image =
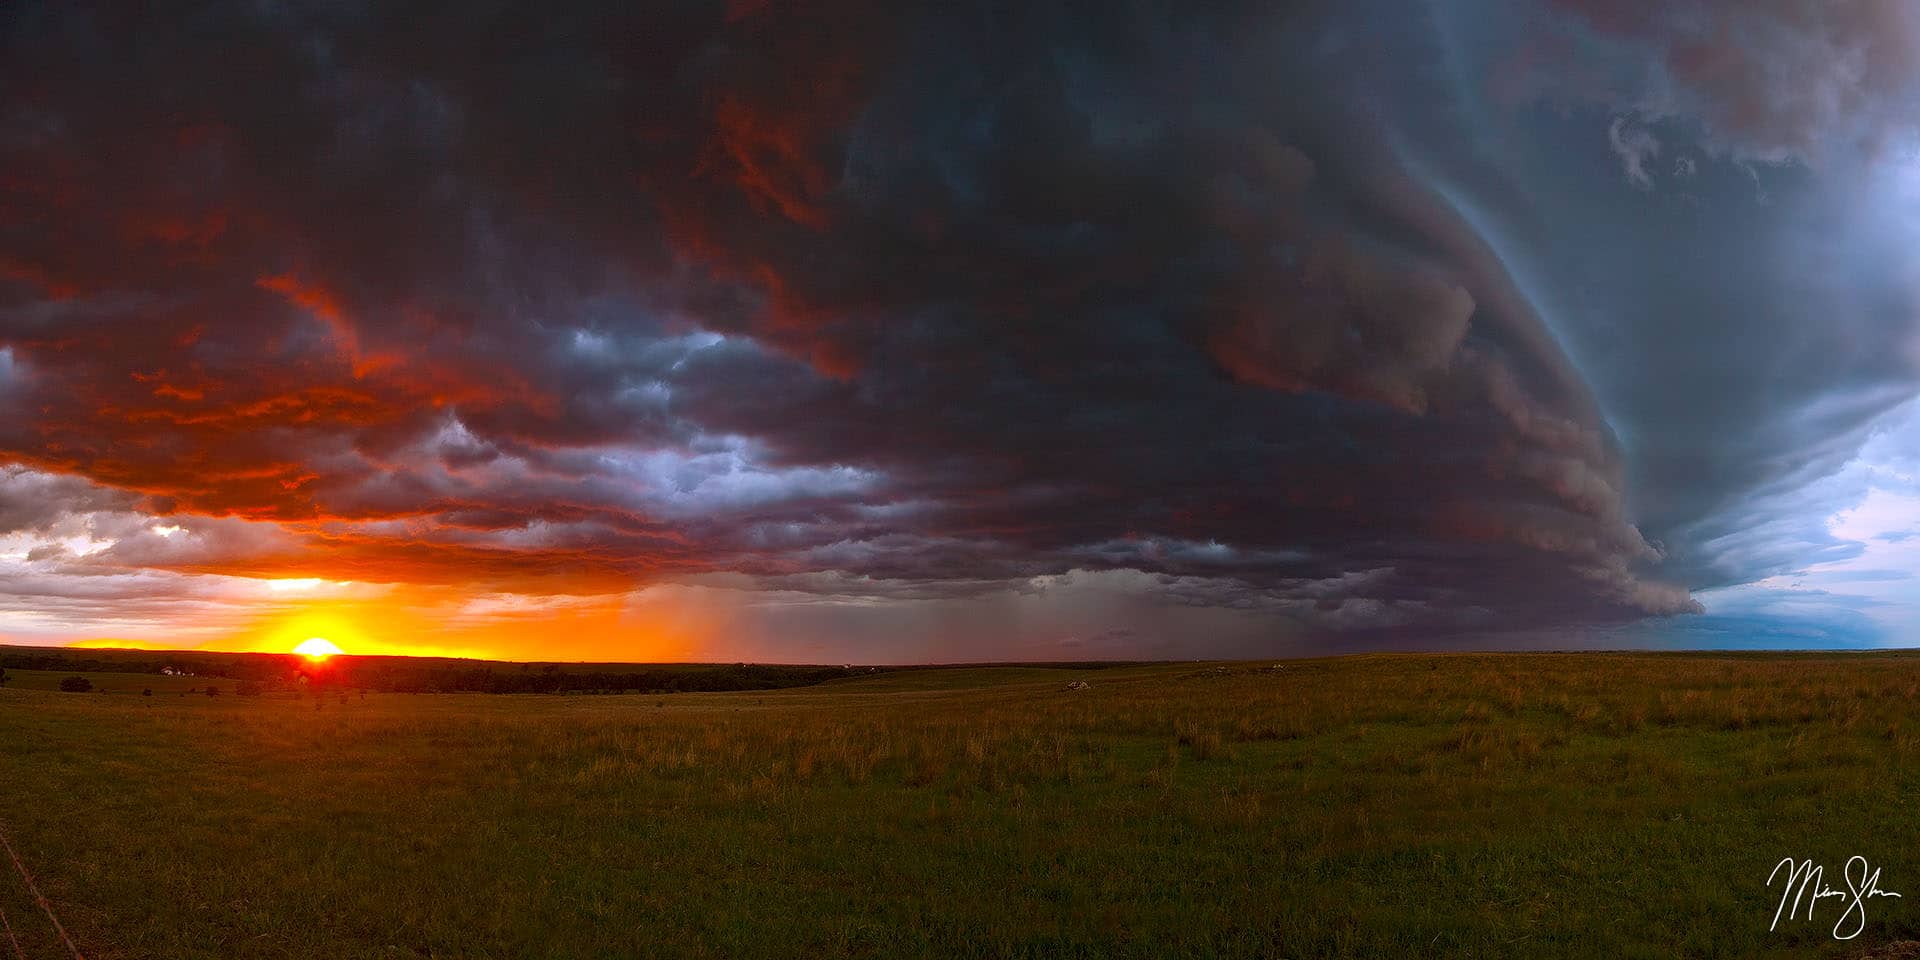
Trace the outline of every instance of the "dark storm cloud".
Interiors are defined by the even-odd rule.
[[[1907,323],[1902,258],[1849,223],[1835,252],[1831,176],[1896,136],[1905,51],[1865,9],[1826,13],[1812,7],[1521,5],[1492,25],[1457,8],[1306,2],[1235,5],[646,5],[630,9],[216,5],[160,17],[62,3],[9,13],[0,85],[0,346],[0,455],[193,527],[204,515],[278,523],[271,538],[116,544],[128,567],[445,582],[530,580],[582,590],[734,570],[778,590],[866,602],[941,601],[1077,570],[1143,572],[1131,587],[1166,604],[1249,610],[1356,634],[1615,621],[1698,609],[1685,588],[1741,581],[1834,545],[1774,488],[1847,459],[1861,427],[1911,387],[1911,358],[1883,348]],[[1815,336],[1805,317],[1836,316],[1844,337]]]
[[[1498,192],[1468,175],[1448,175],[1580,366],[1625,445],[1630,509],[1650,538],[1665,545],[1665,575],[1696,588],[1742,583],[1858,552],[1827,532],[1827,519],[1865,494],[1864,484],[1817,484],[1856,457],[1872,426],[1918,390],[1913,237],[1916,61],[1920,33],[1906,4],[1781,2],[1507,3],[1490,18],[1449,11],[1448,48],[1462,85],[1484,76],[1490,102],[1463,118],[1475,135],[1500,145]],[[1434,167],[1455,171],[1459,150],[1441,147]]]

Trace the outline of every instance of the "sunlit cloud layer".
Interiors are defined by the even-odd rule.
[[[979,9],[974,5],[819,3],[401,6],[213,4],[174,18],[115,5],[17,4],[0,29],[0,639],[270,646],[322,628],[348,648],[570,658],[855,660],[1227,656],[1399,646],[1902,642],[1912,600],[1905,532],[1920,512],[1908,403],[1920,385],[1920,23],[1903,2],[1497,0],[1483,5],[1320,2]]]

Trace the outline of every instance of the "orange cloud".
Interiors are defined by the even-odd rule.
[[[356,378],[399,365],[403,359],[398,353],[363,354],[360,334],[341,306],[339,299],[331,290],[317,284],[302,281],[289,273],[258,278],[256,286],[280,294],[290,302],[305,309],[327,326],[341,355],[347,358]]]

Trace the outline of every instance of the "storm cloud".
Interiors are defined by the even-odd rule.
[[[150,598],[204,578],[311,578],[515,596],[618,596],[659,587],[726,591],[853,637],[823,655],[1034,655],[1050,643],[1119,655],[1263,651],[1261,636],[1348,646],[1611,628],[1702,611],[1694,592],[1749,583],[1857,550],[1824,523],[1855,494],[1814,485],[1855,460],[1877,421],[1915,392],[1918,178],[1908,182],[1917,26],[1899,3],[1486,4],[867,4],[467,5],[206,4],[163,10],[29,2],[8,10],[0,60],[0,410],[0,528],[21,540],[10,606],[40,612],[71,578],[114,576]],[[1070,614],[990,625],[978,611],[1021,608],[1046,595]],[[91,523],[88,553],[59,544]],[[985,637],[1026,630],[1040,647]]]

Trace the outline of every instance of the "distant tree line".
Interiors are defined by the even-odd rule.
[[[182,660],[170,655],[157,655],[143,651],[88,651],[84,653],[70,653],[40,648],[12,648],[0,653],[0,667],[22,670],[47,671],[144,673],[163,673],[167,667],[200,675],[225,677],[230,664],[211,658],[195,661]],[[267,664],[260,664],[261,669],[270,669]]]
[[[438,658],[342,655],[317,664],[291,654],[0,647],[0,676],[7,669],[84,674],[102,672],[161,674],[237,681],[233,689],[242,696],[292,687],[410,693],[654,693],[768,690],[804,686],[887,671],[925,669],[917,666],[854,666],[735,664],[660,664],[518,663]],[[1115,662],[1075,662],[1032,665],[1093,669],[1122,665]]]
[[[102,672],[164,674],[240,681],[235,689],[245,697],[266,689],[294,686],[408,693],[654,693],[780,689],[872,674],[882,667],[727,664],[612,665],[606,664],[524,664],[430,658],[339,656],[318,665],[293,655],[91,650],[82,652],[43,648],[8,648],[0,654],[0,668],[82,674]]]
[[[767,690],[808,685],[870,673],[870,668],[733,664],[722,666],[679,667],[673,666],[634,670],[561,668],[556,665],[533,667],[416,668],[341,663],[339,673],[326,682],[379,691],[417,693],[475,692],[484,693],[650,693]]]

